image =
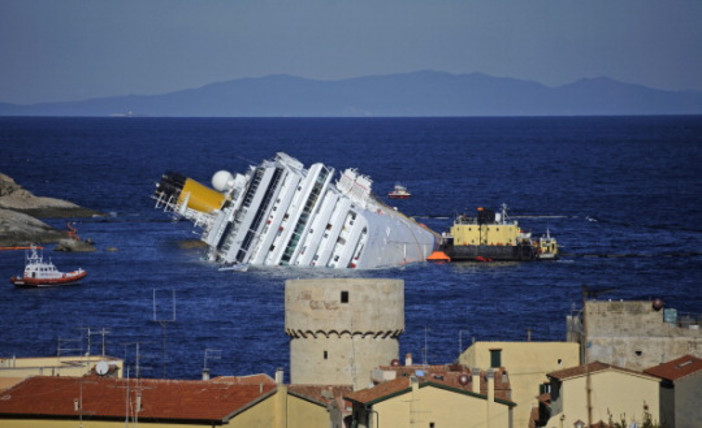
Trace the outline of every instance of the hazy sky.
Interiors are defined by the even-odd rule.
[[[280,73],[325,80],[430,69],[455,73],[483,72],[490,75],[533,80],[553,87],[580,79],[603,76],[662,89],[702,89],[702,0],[308,0],[0,0],[0,102],[26,103],[72,100],[115,95],[164,93],[242,77],[258,77]]]

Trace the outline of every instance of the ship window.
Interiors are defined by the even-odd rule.
[[[334,261],[338,261],[339,259],[339,255],[338,255],[334,257]]]
[[[497,228],[494,230],[499,231],[499,227],[495,227]]]
[[[341,291],[341,303],[348,303],[349,299],[349,295],[348,291]]]

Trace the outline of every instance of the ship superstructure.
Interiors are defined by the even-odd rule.
[[[190,220],[202,230],[201,239],[209,246],[208,257],[211,261],[226,265],[299,266],[303,267],[356,268],[363,269],[396,266],[425,260],[438,244],[437,234],[375,198],[371,192],[372,179],[348,168],[334,182],[335,170],[317,162],[306,169],[300,161],[284,153],[277,153],[275,158],[250,167],[246,173],[233,175],[226,171],[218,171],[212,178],[213,190],[179,174],[165,173],[156,188],[157,206]]]
[[[470,217],[464,214],[457,217],[449,233],[444,233],[439,253],[432,255],[432,260],[469,261],[521,261],[543,259],[554,259],[558,257],[558,245],[556,239],[550,236],[550,232],[538,239],[532,239],[531,232],[524,232],[516,220],[510,220],[507,215],[507,206],[503,203],[501,212],[497,213],[492,210],[484,208],[478,208],[476,217]]]

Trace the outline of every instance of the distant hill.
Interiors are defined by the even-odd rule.
[[[508,78],[499,78],[477,73],[459,75],[433,71],[420,71],[411,73],[364,77],[332,81],[313,80],[285,75],[275,75],[259,78],[243,78],[160,95],[142,96],[119,96],[72,102],[19,105],[0,103],[0,116],[104,116],[117,115],[187,117],[307,117],[409,116],[510,116],[553,115],[619,115],[702,114],[702,92],[683,91],[679,92],[657,90],[638,85],[624,83],[605,78],[585,79],[559,87],[549,87],[535,82]]]

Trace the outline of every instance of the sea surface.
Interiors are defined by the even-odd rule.
[[[216,375],[273,374],[279,366],[289,372],[289,340],[284,331],[284,280],[326,277],[400,278],[405,282],[405,332],[400,338],[400,355],[412,353],[417,363],[451,363],[472,340],[555,340],[566,340],[565,317],[581,307],[583,287],[604,291],[598,299],[649,299],[659,297],[682,316],[702,314],[702,117],[400,118],[306,119],[56,118],[0,118],[0,170],[37,195],[59,197],[105,213],[104,217],[74,219],[80,236],[95,241],[98,251],[91,253],[45,252],[63,271],[82,267],[90,273],[83,285],[44,289],[16,289],[7,279],[23,270],[23,251],[0,251],[0,323],[0,358],[104,352],[125,359],[133,376],[198,379],[205,365]],[[415,264],[398,268],[362,271],[273,268],[253,268],[246,272],[221,271],[204,259],[204,250],[183,245],[198,239],[191,224],[154,208],[153,190],[162,173],[172,169],[206,184],[217,170],[244,172],[248,166],[273,157],[281,150],[309,165],[320,161],[340,171],[351,166],[374,179],[373,190],[382,200],[397,181],[407,186],[413,198],[390,203],[439,232],[448,230],[454,216],[482,206],[497,209],[506,202],[513,217],[537,236],[548,229],[559,241],[564,256],[556,262]],[[47,219],[47,223],[65,229],[66,219]]]

